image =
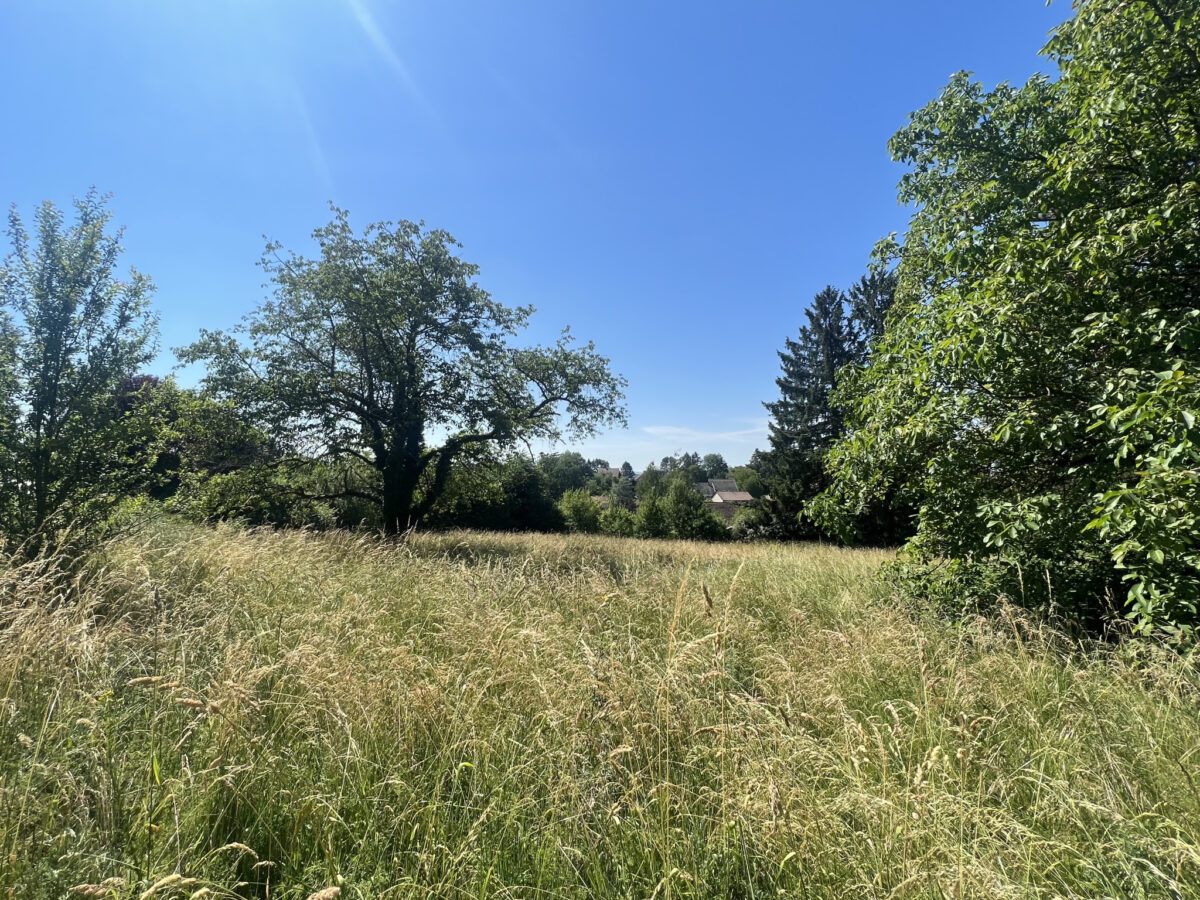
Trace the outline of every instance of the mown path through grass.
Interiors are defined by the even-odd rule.
[[[399,549],[348,535],[254,532],[167,523],[108,548],[77,603],[55,605],[44,583],[11,569],[2,577],[0,639],[0,890],[12,897],[213,897],[301,898],[333,886],[345,897],[1047,897],[1200,897],[1200,682],[1193,663],[1165,652],[1076,645],[1012,611],[960,625],[896,606],[870,578],[886,554],[815,547],[729,546],[574,537],[461,534],[421,536]]]

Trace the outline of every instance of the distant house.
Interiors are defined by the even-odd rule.
[[[719,503],[730,503],[732,504],[753,502],[755,498],[750,493],[743,491],[721,491],[715,493],[710,502]]]
[[[606,467],[596,467],[594,470],[595,474],[599,476],[607,476],[616,479],[620,479],[622,476],[620,468]]]
[[[750,493],[740,490],[734,479],[711,479],[706,482],[693,483],[693,488],[711,503],[736,504],[749,503],[755,500]]]

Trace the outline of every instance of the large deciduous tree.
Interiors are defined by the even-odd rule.
[[[123,400],[131,378],[154,354],[155,322],[147,304],[154,289],[148,277],[133,270],[123,279],[117,273],[122,233],[107,231],[111,215],[102,196],[93,191],[74,202],[75,222],[67,225],[62,211],[49,202],[39,207],[31,235],[14,207],[7,232],[13,247],[0,272],[0,540],[33,550],[53,544],[64,527],[75,524],[77,536],[102,519],[112,506],[146,477],[147,464],[156,458],[146,417]]]
[[[477,267],[456,256],[458,245],[448,233],[406,221],[373,224],[358,236],[351,228],[346,211],[335,209],[333,221],[313,233],[320,253],[312,260],[269,243],[262,264],[274,284],[274,296],[248,317],[237,335],[208,333],[181,354],[184,361],[207,361],[206,387],[219,396],[228,397],[269,426],[299,456],[357,459],[375,474],[372,480],[345,484],[339,492],[379,503],[386,532],[397,533],[420,522],[441,494],[456,459],[467,450],[484,446],[500,449],[531,440],[590,435],[603,426],[624,423],[623,385],[590,343],[577,346],[566,332],[555,345],[520,348],[509,343],[526,324],[532,308],[502,306],[476,283]]]
[[[729,473],[729,467],[722,454],[716,453],[709,453],[704,456],[701,461],[701,467],[709,479],[723,479],[728,477]]]
[[[539,456],[537,466],[544,473],[551,498],[556,501],[569,491],[583,489],[592,479],[594,474],[592,466],[577,451],[565,451],[554,453],[544,453]]]
[[[976,584],[1099,620],[1112,597],[1141,629],[1165,628],[1181,635],[1196,623],[1200,592],[1200,199],[1200,9],[1193,0],[1078,0],[1075,17],[1056,30],[1044,52],[1059,68],[1059,77],[988,91],[961,73],[891,141],[893,156],[911,167],[901,183],[900,199],[916,208],[904,239],[886,250],[899,258],[897,303],[867,371],[847,388],[842,401],[851,407],[851,434],[830,456],[835,481],[815,511],[831,527],[888,490],[903,491],[921,503],[914,557],[959,574]]]

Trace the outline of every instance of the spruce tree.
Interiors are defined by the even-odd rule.
[[[859,363],[865,363],[871,345],[884,331],[887,313],[894,301],[897,281],[896,270],[887,271],[875,270],[860,278],[848,293],[851,320],[856,328],[858,338],[861,343]]]
[[[773,473],[769,487],[770,501],[767,508],[775,529],[782,536],[798,537],[812,534],[813,530],[800,522],[799,515],[804,504],[825,487],[823,455],[843,429],[842,413],[830,403],[838,370],[861,357],[861,341],[846,311],[847,298],[841,291],[828,286],[816,295],[807,313],[807,324],[801,327],[797,340],[788,339],[779,355],[783,372],[776,380],[781,396],[776,402],[764,404],[771,415],[769,430]]]

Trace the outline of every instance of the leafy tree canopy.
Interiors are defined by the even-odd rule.
[[[757,499],[762,497],[766,490],[765,484],[758,471],[748,466],[739,466],[729,471],[728,475],[736,481],[740,489],[749,493]]]
[[[1196,423],[1200,402],[1200,12],[1192,0],[1080,0],[1074,18],[1058,28],[1044,51],[1060,75],[987,91],[962,72],[890,142],[894,158],[911,166],[900,186],[900,200],[917,209],[901,242],[885,242],[880,253],[899,259],[897,302],[869,367],[842,390],[842,403],[851,408],[851,434],[830,455],[834,484],[813,510],[831,528],[891,489],[920,503],[919,532],[911,547],[915,561],[950,560],[939,571],[985,577],[993,589],[1060,607],[1095,622],[1112,597],[1143,631],[1160,627],[1182,635],[1196,622],[1200,590],[1200,457]]]
[[[638,499],[642,500],[650,496],[660,493],[663,489],[664,473],[651,461],[636,481],[635,490]]]
[[[27,542],[27,550],[48,544],[67,525],[76,526],[77,535],[101,520],[123,495],[143,483],[153,459],[154,424],[123,400],[134,387],[132,377],[154,354],[155,321],[148,304],[154,288],[149,278],[133,269],[123,278],[116,272],[122,248],[120,231],[108,231],[111,214],[95,190],[74,202],[75,223],[67,225],[63,212],[49,202],[38,208],[32,236],[15,209],[10,213],[8,233],[13,248],[0,273],[0,537],[11,543]]]
[[[538,459],[538,466],[545,474],[550,495],[556,500],[562,497],[566,492],[585,488],[593,478],[594,474],[591,464],[584,459],[582,455],[574,451],[541,454]]]
[[[729,467],[722,455],[718,453],[710,453],[705,455],[701,461],[700,466],[709,479],[716,478],[720,479],[728,477],[729,471]]]
[[[636,498],[634,482],[630,479],[621,478],[613,483],[609,494],[610,506],[633,510],[636,505]]]
[[[572,532],[595,533],[600,531],[602,510],[599,504],[590,496],[586,490],[577,489],[566,492],[559,502],[558,507],[567,526]]]
[[[605,426],[624,423],[623,382],[590,344],[576,345],[567,333],[552,346],[516,347],[510,342],[526,324],[533,309],[500,305],[475,282],[477,267],[459,258],[452,235],[408,221],[376,223],[355,235],[345,211],[335,208],[333,221],[313,233],[320,253],[312,260],[269,243],[261,264],[274,284],[274,295],[248,318],[235,335],[203,332],[201,340],[181,352],[182,360],[207,362],[206,389],[236,402],[285,439],[293,452],[311,457],[359,460],[372,474],[370,481],[340,489],[378,504],[386,532],[395,533],[422,521],[446,486],[454,461],[470,448],[481,446],[503,449],[534,439],[556,441],[565,435],[588,436]]]

